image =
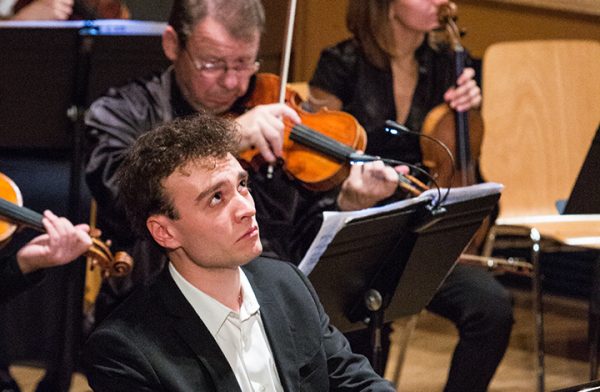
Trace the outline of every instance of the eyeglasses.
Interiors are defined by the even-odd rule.
[[[218,78],[224,75],[230,70],[241,76],[247,76],[257,72],[260,67],[260,61],[244,62],[239,62],[234,65],[230,66],[223,60],[209,61],[201,61],[194,59],[187,49],[184,49],[193,65],[196,70],[203,76],[207,78]]]

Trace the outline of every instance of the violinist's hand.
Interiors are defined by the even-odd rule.
[[[42,221],[47,234],[43,234],[33,239],[21,248],[17,254],[17,261],[22,272],[27,273],[43,268],[63,265],[75,259],[87,251],[93,243],[88,233],[90,227],[86,224],[82,224],[75,226],[67,219],[63,217],[58,217],[49,211],[44,211],[44,217]]]
[[[14,20],[65,20],[69,18],[72,13],[74,0],[35,0],[30,4],[23,8],[10,19]]]
[[[337,203],[340,210],[347,211],[363,209],[373,206],[378,202],[393,195],[398,186],[399,180],[398,173],[406,174],[409,169],[405,166],[398,166],[394,168],[387,166],[382,161],[375,161],[357,165],[352,165],[349,176],[344,182],[337,199]]]
[[[444,95],[444,100],[449,104],[451,108],[457,111],[462,112],[480,107],[482,99],[481,90],[474,79],[475,73],[474,68],[465,68],[463,72],[457,80],[457,87],[448,89]]]
[[[277,156],[282,154],[284,124],[283,120],[286,116],[295,124],[300,123],[301,119],[295,111],[285,104],[276,103],[276,104],[261,105],[257,106],[240,116],[234,120],[240,125],[241,131],[241,136],[240,151],[244,151],[253,147],[257,148],[266,161],[271,163],[275,161]]]

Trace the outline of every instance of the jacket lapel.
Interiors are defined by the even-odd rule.
[[[234,391],[241,391],[235,376],[220,348],[204,324],[180,291],[170,275],[166,266],[157,283],[157,292],[164,306],[166,312],[171,319],[172,325],[175,330],[197,356],[210,375],[217,391],[229,392]]]
[[[285,300],[282,296],[282,292],[274,292],[269,284],[257,284],[251,270],[243,269],[251,285],[260,306],[261,318],[265,327],[266,332],[270,347],[273,353],[280,379],[285,390],[290,391],[294,391],[299,390],[299,371],[297,361],[295,342],[294,338],[295,332],[294,328],[291,324],[283,307]]]

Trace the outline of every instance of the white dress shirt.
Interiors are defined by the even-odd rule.
[[[271,391],[278,392],[283,390],[270,347],[260,315],[259,306],[251,286],[241,268],[239,268],[241,286],[242,300],[239,313],[232,310],[192,285],[180,275],[170,262],[169,270],[175,282],[185,297],[206,326],[216,341],[234,373],[242,391],[254,392]]]

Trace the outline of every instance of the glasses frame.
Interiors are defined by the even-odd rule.
[[[200,61],[194,58],[186,47],[184,50],[192,64],[195,70],[199,72],[203,76],[209,78],[219,78],[226,75],[230,71],[232,71],[239,75],[249,76],[257,72],[260,68],[261,60],[255,60],[247,64],[241,63],[233,66],[229,66],[226,61],[222,60],[212,61]]]

